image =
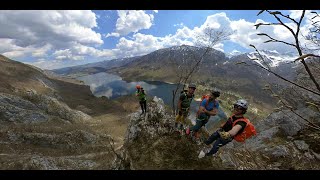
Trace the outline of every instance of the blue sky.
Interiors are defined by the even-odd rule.
[[[149,10],[126,11],[106,10],[84,10],[56,11],[52,10],[40,11],[21,11],[23,10],[12,11],[0,10],[0,53],[15,60],[34,65],[43,69],[52,69],[118,58],[129,57],[147,54],[155,50],[172,46],[185,44],[194,45],[197,40],[196,36],[202,35],[206,26],[215,29],[224,28],[234,31],[229,40],[218,43],[213,47],[227,54],[250,52],[254,50],[248,45],[252,44],[261,50],[274,50],[280,53],[283,53],[294,50],[279,43],[262,43],[268,39],[255,35],[262,32],[270,34],[272,37],[286,41],[292,41],[290,34],[286,29],[280,26],[265,26],[256,30],[254,25],[260,22],[276,22],[272,15],[265,12],[258,16],[259,10]],[[312,22],[310,20],[314,15],[307,11],[301,30],[301,34],[306,34]],[[280,11],[295,19],[301,15],[301,11]],[[284,21],[290,28],[295,26],[288,21]]]

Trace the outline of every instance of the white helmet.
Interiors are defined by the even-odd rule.
[[[247,101],[243,99],[241,99],[237,100],[237,102],[233,105],[237,105],[247,110],[248,109],[248,105]]]

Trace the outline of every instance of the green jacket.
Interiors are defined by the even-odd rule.
[[[180,95],[181,105],[182,111],[184,111],[190,108],[190,105],[194,97],[194,95],[193,95],[190,97],[187,96],[187,93],[183,93]]]
[[[146,101],[146,96],[145,92],[144,92],[137,90],[136,92],[136,96],[138,96],[139,101]]]

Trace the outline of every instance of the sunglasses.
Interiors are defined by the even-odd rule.
[[[244,110],[244,108],[238,105],[234,105],[234,109],[237,109]]]

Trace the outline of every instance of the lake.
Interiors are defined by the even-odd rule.
[[[105,96],[110,99],[114,99],[121,96],[130,94],[134,94],[136,90],[136,85],[138,84],[142,86],[146,92],[148,96],[156,96],[162,99],[164,103],[172,107],[172,91],[176,89],[176,84],[171,84],[159,81],[150,81],[128,82],[124,81],[120,76],[103,72],[99,73],[80,77],[76,79],[83,81],[85,85],[89,85],[91,90],[94,95],[98,97]],[[209,129],[216,123],[222,119],[226,118],[225,114],[221,108],[219,108],[219,112],[217,116],[211,117],[209,122],[207,123],[206,128]],[[195,114],[199,107],[200,101],[193,101],[191,104],[190,116],[189,117],[195,124]],[[176,96],[176,104],[178,98]]]

